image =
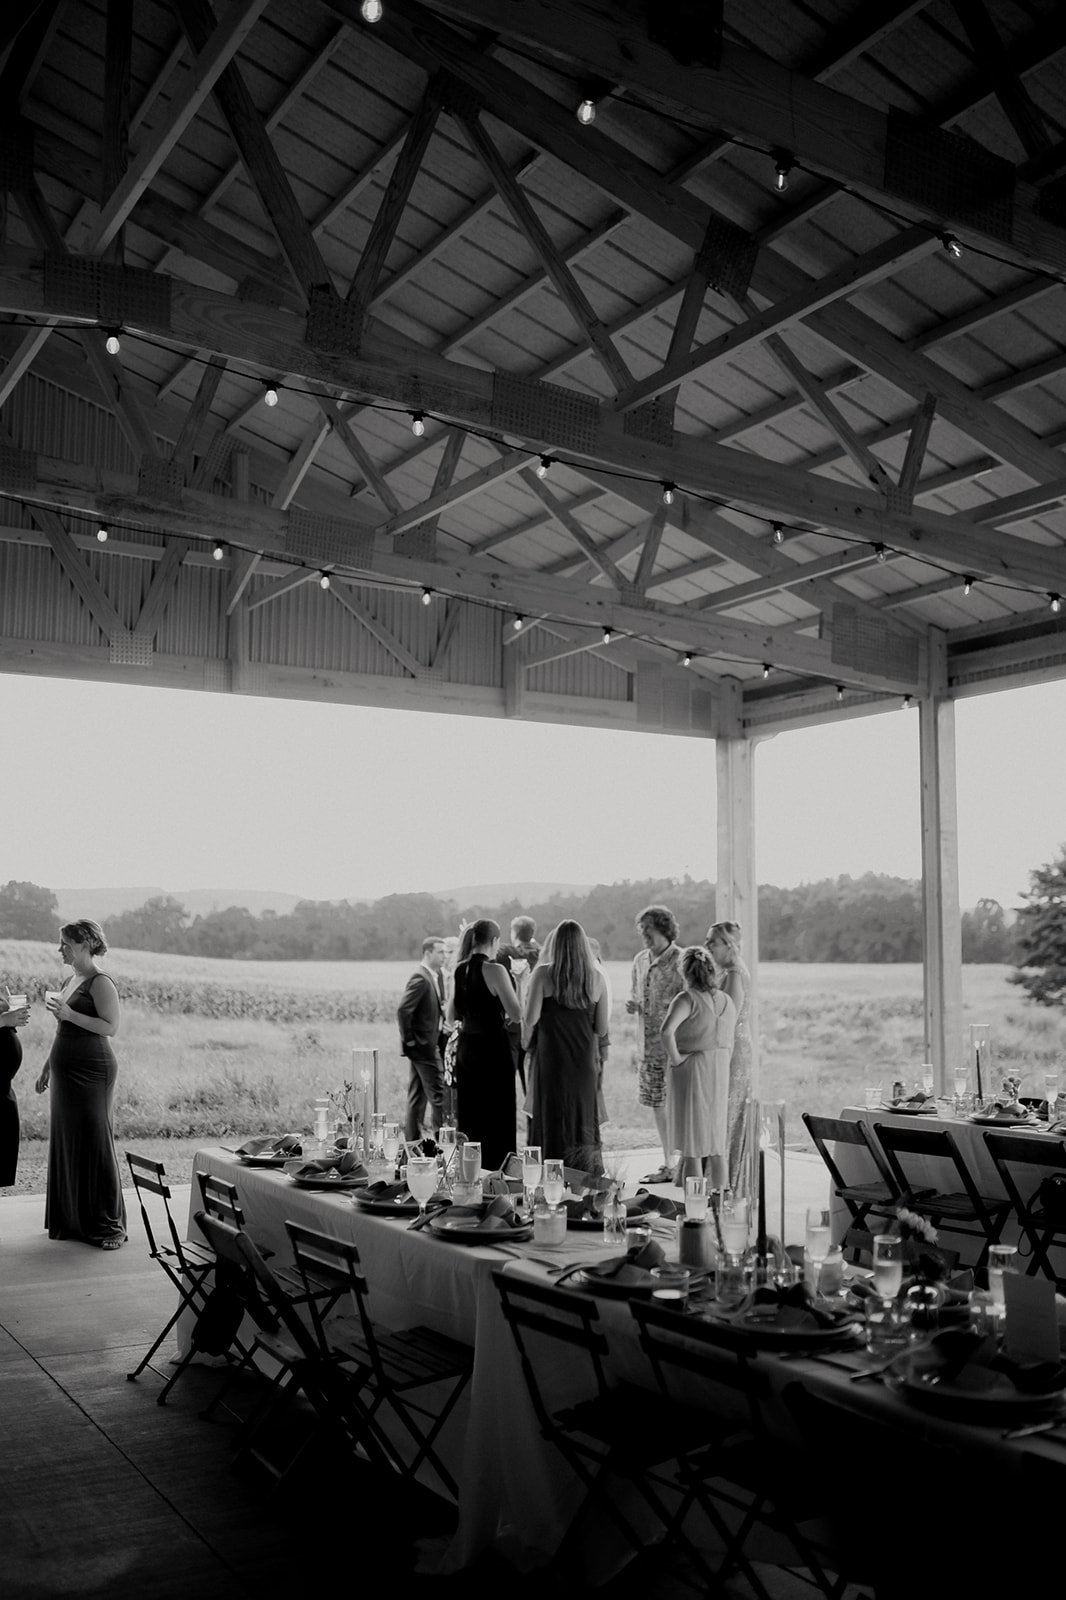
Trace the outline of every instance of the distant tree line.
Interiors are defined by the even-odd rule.
[[[714,884],[686,878],[600,884],[583,894],[536,903],[462,907],[423,893],[390,895],[372,902],[302,901],[286,914],[267,911],[257,915],[237,905],[193,917],[176,898],[164,894],[106,920],[108,942],[122,948],[251,960],[386,960],[416,957],[424,934],[457,932],[460,921],[490,915],[507,931],[511,918],[521,911],[535,917],[541,938],[562,918],[575,918],[599,941],[604,959],[628,959],[639,945],[633,919],[647,903],[669,904],[678,919],[683,943],[699,942],[714,917]],[[767,885],[759,889],[759,947],[762,960],[820,963],[831,962],[915,963],[921,960],[921,891],[918,882],[869,873],[859,878],[842,877],[788,889]],[[0,938],[53,940],[58,927],[55,893],[32,884],[11,882],[0,888]],[[1014,936],[999,902],[985,899],[962,916],[962,954],[965,962],[1008,963],[1015,959]]]

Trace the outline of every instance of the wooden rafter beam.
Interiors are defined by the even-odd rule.
[[[226,361],[218,356],[211,356],[204,366],[197,392],[189,408],[180,434],[174,445],[171,455],[172,462],[188,471],[200,437],[209,419],[210,409],[226,367]]]
[[[135,623],[133,631],[154,637],[164,609],[176,586],[183,561],[190,547],[188,541],[176,538],[168,541],[163,555],[156,567],[148,590]]]
[[[490,485],[515,475],[535,459],[537,453],[527,450],[509,450],[498,460],[434,493],[421,503],[393,517],[383,525],[381,531],[390,535],[401,533],[461,504]]]
[[[651,583],[665,528],[668,508],[660,502],[649,519],[633,581],[633,590],[640,598],[646,594]]]
[[[910,428],[904,461],[900,473],[898,487],[900,494],[907,505],[912,505],[936,409],[936,397],[928,394],[923,400],[914,417]]]
[[[385,625],[381,623],[365,605],[352,594],[337,584],[332,584],[330,591],[336,601],[359,622],[362,627],[415,679],[425,675],[425,667]]]
[[[301,569],[286,577],[277,579],[269,588],[254,599],[245,601],[246,610],[250,612],[273,602],[296,589],[318,578],[317,571]]]
[[[566,506],[557,499],[543,480],[537,477],[535,471],[523,470],[518,474],[526,487],[541,503],[560,527],[566,531],[586,557],[615,589],[621,591],[625,586],[625,580],[613,563],[595,544],[591,537]]]
[[[105,45],[105,61],[100,204],[105,205],[110,195],[117,190],[128,165],[129,155],[130,91],[132,44],[132,0],[108,0]],[[120,228],[109,244],[107,252],[115,262],[123,260],[123,232]]]
[[[441,109],[440,88],[436,81],[431,81],[411,121],[348,290],[347,300],[365,312],[378,284],[389,249],[394,239]]]
[[[997,100],[1015,132],[1027,157],[1031,160],[1047,150],[1051,142],[1047,124],[1018,74],[1011,70],[1006,57],[1002,40],[982,0],[952,0],[953,8],[970,41],[980,68],[987,76]]]
[[[722,590],[694,603],[692,608],[701,613],[729,610],[799,586],[814,579],[836,576],[871,566],[878,559],[868,546],[809,561],[795,561],[785,557],[791,569],[787,574],[777,565],[771,575]],[[847,598],[842,593],[838,599]]]

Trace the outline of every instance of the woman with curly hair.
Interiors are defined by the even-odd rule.
[[[717,969],[720,986],[732,1000],[736,1008],[736,1023],[733,1049],[729,1067],[729,1108],[728,1185],[735,1188],[742,1183],[750,1153],[747,1149],[747,1105],[752,1093],[752,1046],[748,1019],[751,976],[741,953],[741,928],[735,921],[720,921],[710,926],[704,943]]]
[[[728,1139],[729,1065],[733,1047],[736,1009],[730,997],[719,989],[713,961],[706,949],[695,945],[682,951],[681,968],[685,988],[672,1000],[661,1028],[668,1066],[667,1095],[667,1139],[681,1158],[681,1179],[705,1173],[714,1188],[725,1185]]]
[[[605,981],[595,962],[588,939],[579,923],[565,919],[549,934],[530,980],[523,1030],[523,1045],[529,1054],[529,1079],[532,1107],[530,1142],[540,1146],[545,1157],[562,1158],[566,1165],[588,1173],[603,1172],[597,1097],[607,1044],[608,1010]]]

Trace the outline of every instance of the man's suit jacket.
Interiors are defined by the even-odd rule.
[[[401,1039],[401,1050],[405,1056],[425,1059],[438,1055],[442,1016],[438,991],[426,968],[419,967],[409,978],[397,1012],[397,1018]]]

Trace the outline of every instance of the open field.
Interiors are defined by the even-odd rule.
[[[353,1046],[379,1049],[381,1105],[400,1114],[404,1105],[407,1068],[399,1054],[394,1016],[397,999],[413,963],[246,963],[113,951],[105,960],[124,997],[116,1123],[119,1142],[158,1152],[179,1182],[196,1144],[270,1129],[307,1127],[313,1098],[342,1084]],[[759,972],[763,1095],[787,1102],[790,1139],[806,1138],[798,1116],[804,1109],[828,1113],[854,1100],[868,1080],[912,1079],[923,1056],[921,970],[918,966],[764,964]],[[1025,1088],[1040,1092],[1044,1070],[1066,1062],[1066,1013],[1036,1006],[1007,981],[1008,968],[971,965],[964,970],[965,1021],[991,1022],[996,1063],[1020,1070]],[[605,1093],[611,1120],[604,1130],[607,1147],[624,1150],[654,1143],[651,1119],[636,1103],[637,1030],[623,1009],[628,990],[628,963],[608,963],[614,999]],[[40,1157],[47,1132],[47,1103],[31,1087],[51,1043],[52,1025],[38,1004],[22,1038],[26,1060],[17,1082],[25,1142],[18,1188],[41,1188]],[[52,945],[0,940],[0,981],[40,1002],[45,988],[58,986],[60,966]]]

